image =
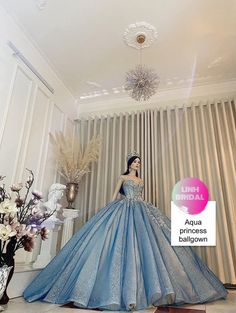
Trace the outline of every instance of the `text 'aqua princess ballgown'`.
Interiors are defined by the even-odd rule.
[[[179,247],[171,246],[170,220],[155,206],[142,200],[143,183],[138,183],[132,180],[126,180],[123,184],[125,195],[123,199],[113,201],[100,210],[76,233],[60,252],[24,291],[24,298],[28,301],[41,300],[53,303],[64,304],[70,302],[79,307],[96,308],[111,310],[128,310],[133,309],[137,310],[146,308],[151,305],[158,306],[173,304],[194,303],[202,303],[226,297],[227,291],[219,280],[195,253],[191,247]]]

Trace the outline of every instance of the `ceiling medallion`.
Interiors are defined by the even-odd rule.
[[[47,5],[47,1],[45,0],[35,0],[36,4],[38,8],[38,9],[42,10],[45,9],[46,5]]]
[[[125,42],[130,46],[134,48],[139,49],[140,53],[140,63],[135,68],[131,70],[126,73],[126,79],[124,88],[134,100],[139,101],[144,101],[148,100],[151,96],[155,94],[159,85],[160,81],[159,77],[153,69],[149,68],[145,65],[142,64],[142,48],[149,47],[156,37],[154,35],[156,36],[156,32],[154,27],[149,24],[145,23],[145,25],[147,24],[149,28],[147,29],[151,30],[149,33],[142,31],[139,28],[138,32],[132,32],[132,36],[127,37],[127,29],[125,33],[126,38],[133,39]],[[132,25],[142,24],[142,28],[144,22],[133,24]],[[134,34],[136,36],[133,38]]]
[[[130,24],[128,27],[125,31],[123,37],[124,40],[127,45],[132,47],[136,49],[146,48],[150,46],[157,38],[157,35],[156,28],[150,24],[146,22],[136,22],[138,23]],[[142,46],[137,40],[137,36],[143,36],[141,35],[145,36],[145,42],[142,43]]]

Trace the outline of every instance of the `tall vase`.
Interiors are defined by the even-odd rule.
[[[15,266],[15,262],[14,258],[15,254],[15,249],[14,251],[16,244],[16,238],[14,235],[8,243],[6,248],[6,252],[4,253],[2,253],[2,260],[3,264],[10,268],[10,269],[6,284],[6,287],[2,296],[1,298],[0,296],[0,304],[6,304],[9,302],[9,298],[7,294],[7,288],[14,273]]]
[[[9,302],[9,298],[7,294],[7,288],[12,278],[13,274],[14,274],[15,264],[14,257],[11,261],[11,265],[9,265],[7,264],[8,267],[7,267],[9,270],[6,283],[4,291],[2,295],[2,297],[0,297],[0,304],[7,304]]]
[[[11,272],[12,268],[13,267],[9,267],[6,265],[2,266],[4,267],[0,267],[0,299],[2,298],[6,290],[8,280],[10,272]],[[4,311],[4,309],[1,305],[0,308],[0,312]],[[8,301],[6,302],[4,301],[0,303],[1,304],[6,304]],[[7,299],[9,300],[9,298]]]
[[[66,196],[68,203],[68,207],[66,208],[70,209],[74,209],[72,205],[76,198],[78,191],[79,187],[78,183],[67,183],[66,188]]]

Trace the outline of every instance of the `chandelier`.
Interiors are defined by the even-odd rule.
[[[156,93],[158,86],[160,81],[158,76],[153,69],[146,67],[145,65],[139,64],[133,69],[127,72],[126,75],[125,90],[129,92],[130,96],[137,101],[145,101],[149,99],[150,97]]]
[[[157,35],[155,28],[151,25],[144,22],[139,22],[141,23],[131,24],[124,34],[124,39],[126,43],[130,46],[134,48],[139,49],[140,55],[140,61],[137,66],[126,73],[126,78],[124,88],[128,92],[131,97],[137,101],[145,101],[155,94],[158,88],[160,81],[159,77],[156,73],[154,69],[148,67],[142,64],[142,52],[143,48],[149,47],[151,43],[155,40]]]

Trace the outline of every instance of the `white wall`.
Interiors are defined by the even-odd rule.
[[[19,182],[27,177],[26,167],[33,170],[35,177],[35,189],[41,190],[46,198],[48,188],[54,181],[59,179],[56,174],[56,170],[49,140],[49,132],[60,130],[73,133],[75,128],[74,121],[76,114],[76,109],[75,100],[63,83],[59,79],[42,56],[38,50],[30,41],[12,19],[11,19],[0,6],[0,175],[6,175],[5,183],[8,186],[14,182]],[[16,58],[7,44],[9,40],[19,49],[30,62],[55,90],[53,95],[29,69],[24,63]],[[25,253],[21,248],[17,254],[16,260],[22,263],[26,259],[30,262],[37,252],[37,248],[33,255]]]

